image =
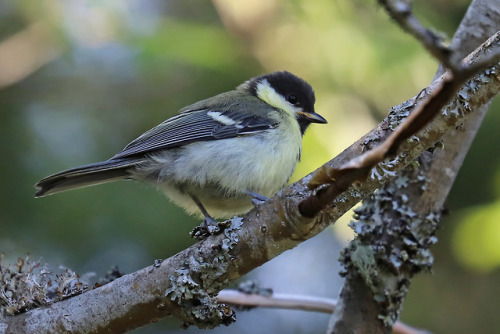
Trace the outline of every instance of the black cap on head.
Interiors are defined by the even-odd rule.
[[[312,88],[306,81],[291,73],[286,71],[278,71],[272,73],[259,76],[251,79],[248,85],[249,90],[255,95],[258,83],[265,79],[280,95],[284,96],[287,101],[298,107],[302,108],[304,112],[310,113],[314,113],[315,94]]]
[[[291,73],[286,71],[279,71],[253,78],[242,85],[240,87],[247,90],[252,94],[257,96],[258,85],[265,79],[273,89],[290,103],[301,110],[296,113],[296,117],[303,135],[310,123],[326,123],[326,120],[321,116],[314,112],[315,95],[313,89],[306,81]]]

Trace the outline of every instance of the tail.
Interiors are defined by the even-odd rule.
[[[140,160],[122,159],[110,159],[110,160],[82,166],[71,169],[46,177],[35,184],[36,192],[34,197],[40,197],[71,189],[89,186],[122,179],[126,179],[130,177],[130,168],[141,162]]]

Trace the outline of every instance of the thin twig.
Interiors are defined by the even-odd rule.
[[[451,56],[452,54],[451,50],[442,44],[440,37],[430,30],[425,27],[413,14],[410,4],[406,1],[396,0],[378,0],[379,4],[384,7],[387,12],[391,17],[399,26],[414,37],[439,61],[446,67],[450,69],[456,68],[459,64],[455,62]]]
[[[247,306],[289,309],[320,312],[329,314],[333,313],[337,304],[337,300],[330,298],[316,297],[300,295],[274,293],[270,296],[266,296],[255,294],[250,294],[234,290],[226,289],[219,292],[217,299],[219,303],[223,303],[238,306]],[[430,332],[423,330],[414,328],[398,321],[393,328],[393,334],[429,334]]]
[[[500,58],[500,50],[497,46],[500,38],[500,33],[497,33],[472,52],[460,66],[455,66],[443,75],[437,88],[422,101],[416,105],[413,111],[380,145],[349,161],[339,168],[330,168],[326,165],[321,167],[308,184],[309,189],[322,189],[299,203],[299,210],[304,217],[313,217],[336,197],[347,190],[354,182],[365,180],[370,170],[385,159],[396,154],[400,145],[427,125],[436,117],[467,80],[480,70],[492,65],[497,64]],[[481,58],[472,59],[473,57],[481,54]],[[486,55],[482,54],[485,50],[489,50]],[[475,64],[479,62],[481,66]]]
[[[469,76],[487,67],[500,62],[500,31],[496,33],[483,43],[484,48],[477,49],[464,59],[462,63],[462,68],[459,75]],[[471,61],[475,58],[479,58],[473,62]],[[487,49],[487,53],[483,51]]]
[[[220,291],[217,298],[220,303],[225,303],[233,305],[250,306],[254,306],[274,308],[294,309],[299,310],[327,313],[332,313],[337,303],[336,299],[317,297],[289,294],[284,294],[274,293],[270,296],[266,296],[257,294],[250,294],[236,290],[225,289],[225,290]]]

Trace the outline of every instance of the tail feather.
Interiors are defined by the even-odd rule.
[[[75,188],[84,187],[126,178],[130,176],[130,168],[138,164],[141,161],[128,159],[110,159],[110,160],[82,166],[63,171],[45,178],[35,184],[36,192],[34,197],[40,197]]]

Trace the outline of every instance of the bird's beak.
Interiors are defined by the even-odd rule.
[[[320,123],[324,124],[327,123],[326,119],[324,118],[320,115],[314,112],[310,113],[309,112],[299,111],[297,114],[299,119],[306,120],[312,123]]]

